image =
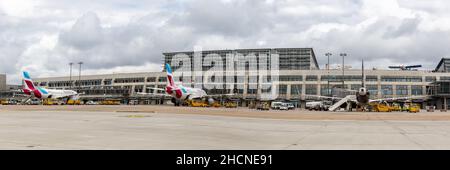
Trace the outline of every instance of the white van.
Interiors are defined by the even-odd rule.
[[[289,108],[288,103],[283,103],[279,106],[279,110],[289,110]]]
[[[280,108],[280,106],[284,103],[282,102],[272,102],[271,104],[271,108],[275,110],[281,109]]]

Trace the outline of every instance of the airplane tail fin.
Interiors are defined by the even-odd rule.
[[[24,87],[22,88],[29,90],[35,90],[36,88],[33,81],[32,80],[28,72],[24,71],[23,74]]]
[[[175,86],[174,80],[173,77],[172,70],[169,64],[167,62],[165,66],[166,68],[167,76],[167,80],[170,86]]]

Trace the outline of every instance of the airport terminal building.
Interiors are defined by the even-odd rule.
[[[356,90],[361,87],[362,74],[361,69],[344,69],[344,76],[342,69],[320,69],[313,48],[276,48],[274,49],[247,49],[225,50],[203,51],[201,55],[195,55],[195,52],[173,52],[163,53],[164,63],[170,63],[177,54],[182,54],[188,57],[192,65],[196,64],[195,56],[203,58],[210,54],[216,54],[222,57],[225,63],[230,54],[244,54],[266,55],[277,54],[279,58],[278,66],[279,72],[278,96],[275,100],[287,100],[300,107],[307,101],[313,100],[304,96],[313,95],[333,96],[331,88],[342,88]],[[166,84],[166,72],[125,73],[120,73],[101,75],[82,75],[80,80],[75,75],[70,82],[69,76],[63,77],[35,78],[35,83],[44,87],[60,89],[75,89],[82,93],[85,100],[100,100],[106,98],[117,98],[127,102],[133,100],[141,104],[162,104],[168,102],[170,98],[148,95],[141,95],[137,93],[160,93],[150,88],[164,88]],[[442,109],[449,105],[446,100],[450,95],[450,90],[448,96],[440,94],[449,86],[450,78],[450,59],[443,58],[434,71],[412,70],[365,70],[365,77],[366,86],[372,98],[405,97],[419,95],[428,95],[435,100],[417,101],[425,105],[436,105],[438,109]],[[233,93],[240,106],[246,106],[251,102],[260,100],[262,89],[249,89],[249,76],[255,75],[245,73],[241,83],[235,80],[235,84],[241,84],[245,88],[239,89],[234,89]],[[227,94],[231,92],[226,89],[206,90],[208,94]],[[202,65],[203,70],[207,70],[212,65]],[[180,63],[173,65],[174,72],[176,72]],[[203,78],[192,76],[193,80]],[[256,63],[260,60],[248,60]]]

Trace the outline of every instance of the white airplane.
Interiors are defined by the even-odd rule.
[[[361,79],[362,84],[358,91],[354,90],[344,90],[346,91],[353,92],[356,94],[354,95],[349,95],[343,98],[341,97],[333,97],[314,95],[304,95],[307,97],[313,97],[320,99],[324,99],[341,100],[342,104],[348,101],[355,103],[358,107],[363,109],[364,110],[370,103],[388,101],[406,100],[417,99],[423,99],[427,97],[428,96],[418,96],[406,97],[390,98],[370,99],[370,94],[367,89],[365,85],[364,75],[365,77],[364,68],[364,62],[362,59],[362,81]],[[330,111],[334,111],[338,107],[330,107],[329,109]]]
[[[208,101],[211,103],[215,101],[210,97],[216,97],[229,95],[233,95],[234,94],[213,95],[207,95],[206,91],[202,90],[204,89],[196,88],[186,87],[180,84],[177,85],[174,81],[173,77],[172,70],[169,64],[165,64],[167,75],[167,80],[168,84],[166,85],[165,89],[157,88],[148,88],[151,89],[157,90],[165,92],[164,96],[168,96],[172,97],[172,102],[176,105],[174,106],[178,106],[183,102],[181,101],[196,99],[196,98],[200,98],[209,97]],[[145,95],[154,95],[156,94],[148,93],[138,93],[136,94]]]
[[[36,86],[34,84],[28,72],[24,71],[23,74],[23,78],[24,83],[22,91],[27,95],[31,97],[29,98],[35,97],[39,99],[70,99],[75,100],[79,99],[79,95],[76,91],[70,90],[66,90],[48,89]]]

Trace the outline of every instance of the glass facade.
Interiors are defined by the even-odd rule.
[[[378,81],[378,76],[371,76],[367,75],[366,77],[366,81],[369,82],[374,82]]]
[[[434,76],[427,76],[425,78],[427,83],[428,82],[432,82],[436,81],[436,77]]]
[[[306,91],[305,94],[310,95],[317,95],[317,85],[313,84],[307,84],[305,88]]]
[[[279,85],[279,94],[282,95],[286,95],[287,93],[287,85]]]
[[[393,95],[393,86],[391,85],[382,85],[381,87],[382,95]]]
[[[396,88],[396,95],[403,96],[404,96],[408,95],[408,86],[406,85],[397,85]]]
[[[332,91],[333,86],[332,88],[331,84],[328,89],[328,84],[323,84],[322,83],[321,88],[320,94],[323,96],[330,96]]]
[[[297,84],[295,85],[291,85],[291,95],[301,95],[302,91],[302,85]]]
[[[368,92],[369,92],[371,97],[374,98],[375,98],[375,97],[378,93],[378,85],[366,85],[366,88]]]
[[[408,76],[381,76],[381,81],[384,82],[422,82],[422,77]]]
[[[312,75],[307,75],[306,77],[306,81],[318,81],[318,76]]]
[[[423,95],[423,87],[419,85],[412,85],[411,87],[411,91],[412,95]]]
[[[279,81],[303,81],[303,76],[299,75],[280,75],[279,77]]]
[[[272,54],[279,54],[279,70],[306,70],[319,69],[315,56],[314,52],[312,48],[276,48],[274,49],[245,49],[227,50],[223,50],[201,51],[201,59],[203,63],[202,68],[203,71],[207,71],[213,67],[223,67],[223,70],[226,70],[226,63],[227,57],[235,56],[238,54],[244,56],[242,60],[234,61],[235,68],[237,68],[236,66],[245,62],[246,67],[255,68],[259,68],[259,60],[271,61],[267,58]],[[170,63],[174,71],[190,63],[191,65],[191,71],[193,71],[196,60],[194,62],[194,55],[195,55],[193,51],[186,52],[175,52],[163,53],[164,57],[165,63]],[[219,58],[222,60],[216,61],[211,59]],[[270,64],[268,63],[266,68],[270,68]]]

